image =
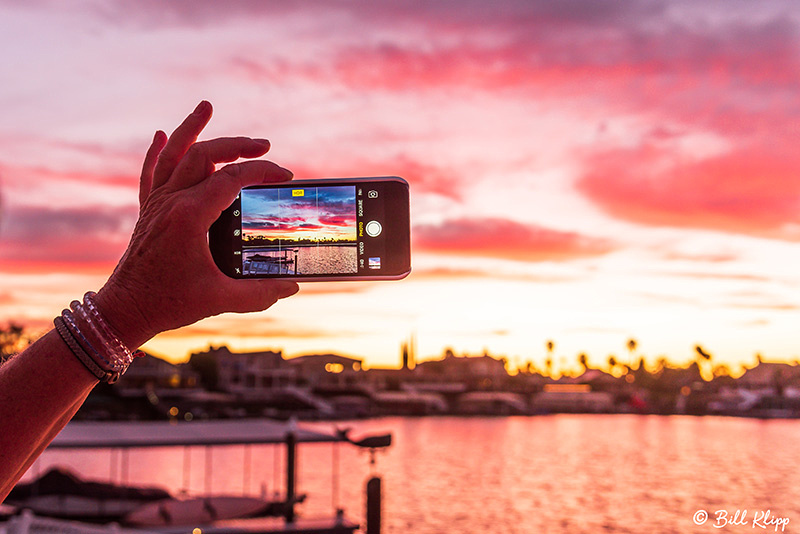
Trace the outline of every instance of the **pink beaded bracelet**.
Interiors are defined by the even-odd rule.
[[[99,379],[108,383],[115,383],[128,368],[135,358],[144,354],[140,351],[131,352],[113,332],[97,308],[94,301],[95,292],[86,292],[82,303],[76,300],[72,301],[69,309],[63,310],[62,315],[56,319],[56,325],[59,333],[70,349],[87,367]],[[79,318],[88,330],[82,333],[75,318]],[[87,364],[87,359],[92,361]]]

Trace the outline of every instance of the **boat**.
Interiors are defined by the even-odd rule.
[[[257,497],[226,495],[213,495],[177,499],[171,498],[148,503],[140,506],[123,517],[121,523],[128,526],[144,527],[179,526],[186,525],[207,524],[217,521],[244,518],[268,516],[281,516],[285,512],[284,503],[280,502],[269,502]]]
[[[125,456],[130,449],[179,446],[187,450],[191,446],[212,447],[218,445],[280,444],[286,447],[285,495],[274,501],[248,496],[231,496],[210,494],[174,497],[156,488],[138,488],[86,481],[82,481],[83,487],[94,488],[94,493],[106,487],[111,495],[120,496],[145,494],[149,498],[138,501],[106,499],[101,506],[98,501],[91,505],[74,497],[61,498],[64,503],[59,517],[101,523],[111,520],[131,531],[165,534],[202,532],[207,534],[220,533],[238,533],[351,534],[360,528],[359,524],[347,518],[342,510],[337,510],[331,517],[315,519],[299,518],[294,507],[306,497],[296,493],[296,448],[298,444],[316,442],[343,442],[370,449],[373,454],[376,449],[391,445],[391,435],[369,436],[356,440],[349,437],[348,432],[326,433],[301,427],[293,420],[287,422],[262,419],[177,422],[70,422],[49,446],[54,449],[120,449]],[[368,518],[372,517],[373,527],[367,532],[378,532],[380,520],[380,495],[368,494]],[[17,507],[30,509],[36,519],[47,513],[46,506],[34,506],[20,498],[15,503]],[[34,495],[32,482],[17,493],[30,499],[44,497],[41,493]],[[79,486],[76,475],[68,475],[67,479]],[[50,507],[60,498],[51,496]],[[21,524],[16,517],[9,524]],[[105,515],[100,519],[100,508]]]
[[[5,504],[20,509],[27,509],[40,516],[100,523],[122,520],[126,515],[151,502],[161,502],[173,498],[166,490],[159,488],[146,488],[83,480],[76,474],[64,468],[55,467],[31,482],[16,485],[5,500]]]

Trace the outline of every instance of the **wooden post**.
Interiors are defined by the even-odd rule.
[[[294,506],[296,498],[296,437],[294,432],[288,432],[286,439],[287,452],[286,467],[286,504],[285,519],[287,523],[293,523],[295,516]]]
[[[372,477],[367,483],[366,489],[367,493],[367,505],[366,524],[367,522],[366,534],[380,534],[381,528],[381,481],[380,477]]]

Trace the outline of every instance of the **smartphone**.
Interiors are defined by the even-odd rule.
[[[278,278],[302,281],[367,280],[394,280],[403,278],[410,273],[410,224],[408,183],[400,177],[372,177],[368,178],[332,178],[292,181],[244,188],[230,207],[224,211],[209,230],[209,244],[214,260],[223,273],[234,278]]]

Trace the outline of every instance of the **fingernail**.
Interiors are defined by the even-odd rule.
[[[252,140],[258,144],[266,146],[270,146],[270,141],[266,139],[257,138]]]
[[[294,176],[293,172],[285,168],[281,167],[279,167],[284,174],[285,174],[288,179],[292,179]]]

